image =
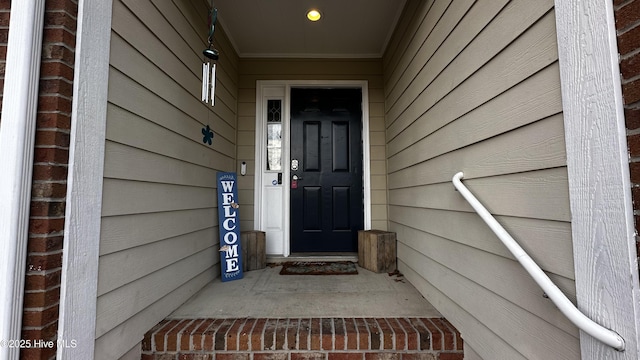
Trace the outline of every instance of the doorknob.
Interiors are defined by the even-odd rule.
[[[300,176],[294,174],[292,178],[292,179],[297,181],[298,180],[302,180],[302,177],[298,177]]]

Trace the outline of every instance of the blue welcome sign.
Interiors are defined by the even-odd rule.
[[[224,172],[217,172],[218,208],[220,236],[220,245],[221,277],[222,281],[228,281],[240,279],[243,277],[242,253],[240,237],[239,222],[239,214],[237,200],[237,178],[236,173]]]

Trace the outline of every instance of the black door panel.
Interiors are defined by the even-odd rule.
[[[362,118],[360,89],[291,89],[291,158],[299,161],[298,171],[292,169],[291,206],[291,252],[350,252],[357,251],[357,231],[363,228],[362,150],[361,122]],[[295,177],[299,178],[294,186]]]

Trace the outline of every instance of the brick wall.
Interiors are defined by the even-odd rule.
[[[41,71],[35,145],[27,266],[23,320],[23,339],[40,340],[57,340],[59,306],[66,188],[71,116],[71,107],[77,7],[77,0],[46,0],[46,9],[44,27]],[[56,348],[25,349],[21,352],[21,359],[46,359],[55,358]]]
[[[614,0],[614,6],[619,49],[622,86],[629,152],[633,202],[636,232],[640,229],[640,0]],[[638,254],[640,254],[640,240],[637,244]]]

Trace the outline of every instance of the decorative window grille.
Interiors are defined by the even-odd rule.
[[[267,103],[267,171],[282,171],[282,100],[268,100]]]

